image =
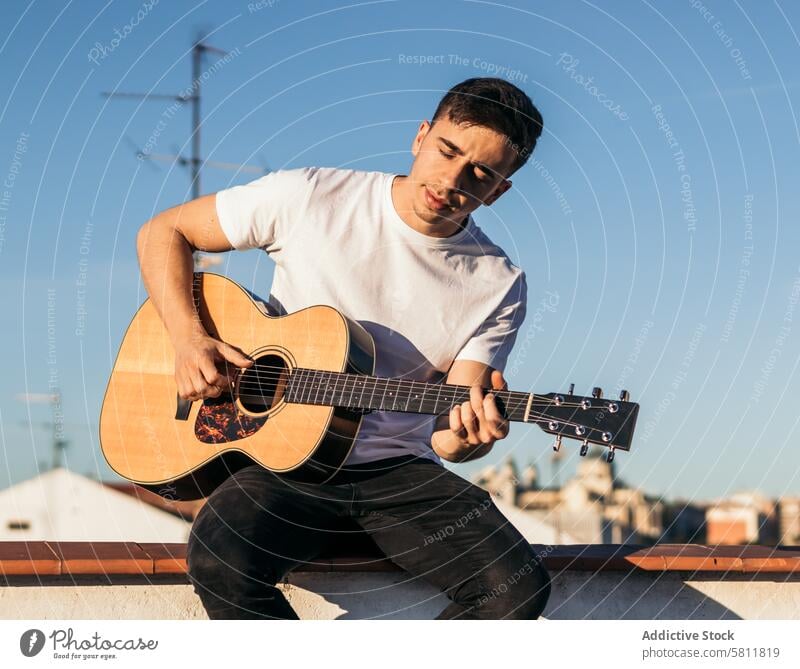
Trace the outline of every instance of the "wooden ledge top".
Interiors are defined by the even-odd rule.
[[[552,545],[531,544],[532,548],[552,574],[562,571],[652,571],[725,572],[741,574],[772,573],[800,573],[800,546],[711,546],[691,544],[657,544],[653,546],[613,545]],[[180,575],[186,572],[186,543],[15,541],[0,541],[0,577],[91,575],[100,577],[115,575]],[[296,572],[351,572],[400,571],[397,567],[377,551],[349,555],[325,556],[299,566]]]

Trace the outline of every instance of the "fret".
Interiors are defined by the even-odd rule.
[[[380,391],[380,398],[378,404],[378,409],[382,411],[385,410],[384,404],[386,397],[386,383],[385,379],[378,379],[379,382],[383,382],[384,387]]]
[[[306,404],[310,403],[310,396],[312,369],[305,369],[304,371],[302,380],[303,384],[303,390],[301,393],[300,398],[301,402],[306,403]]]
[[[383,391],[381,388],[380,384],[383,379],[374,379],[375,388],[372,393],[375,397],[375,401],[372,403],[377,411],[381,411],[383,407]]]
[[[345,376],[341,374],[331,373],[334,383],[333,390],[331,396],[331,405],[341,406],[344,405],[344,393],[346,389],[346,382],[347,380]],[[339,382],[342,381],[342,389],[339,388]]]
[[[315,405],[324,404],[326,386],[325,385],[325,374],[324,370],[319,370],[316,382],[317,382],[317,389],[315,395]],[[320,401],[320,394],[322,398]]]
[[[386,410],[385,402],[387,397],[387,392],[391,398],[392,394],[390,389],[391,379],[385,379],[385,387],[383,392],[383,396],[382,409]]]
[[[436,399],[434,405],[434,412],[437,416],[438,415],[440,414],[438,405],[441,394],[442,388],[444,384],[439,384],[438,383],[439,387]]]
[[[325,389],[322,395],[323,404],[333,405],[336,398],[336,385],[337,379],[330,372],[326,371],[327,377],[325,383]],[[333,385],[330,385],[332,381]]]
[[[407,412],[442,416],[443,411],[469,400],[470,387],[443,383],[433,383],[393,377],[376,377],[367,375],[303,368],[297,368],[290,377],[286,393],[287,401],[308,404],[317,404],[386,411]],[[484,389],[484,394],[492,392],[504,408],[503,413],[506,419],[530,423],[537,416],[535,394],[502,390]],[[436,387],[435,398],[430,392]],[[375,397],[380,392],[380,398]]]
[[[361,393],[359,399],[359,408],[370,408],[368,407],[364,407],[363,402],[363,398],[364,392],[366,388],[367,380],[369,377],[364,376],[361,380]]]
[[[425,389],[427,386],[427,382],[421,382],[422,387],[421,392],[416,395],[417,398],[421,398],[417,406],[417,411],[419,412],[421,410],[422,402],[424,398],[424,393]]]
[[[337,405],[346,407],[349,406],[346,396],[351,380],[348,374],[344,373],[334,373],[337,390]],[[341,382],[341,387],[338,386],[339,382]]]
[[[297,383],[300,387],[300,393],[297,397],[297,399],[301,404],[305,404],[306,400],[302,398],[308,388],[308,374],[309,370],[301,367],[301,368],[297,370],[297,374],[299,374]]]
[[[295,391],[299,382],[300,384],[301,374],[300,370],[296,370],[290,375],[286,393],[287,401],[291,402],[296,401],[297,395]]]
[[[414,381],[412,380],[410,385],[410,389],[408,393],[408,397],[406,403],[404,411],[408,412],[408,409],[409,403],[412,397],[413,391]]]
[[[372,388],[372,392],[370,396],[369,403],[369,408],[376,408],[373,401],[376,389],[377,389],[377,379],[374,377],[371,378]]]
[[[301,374],[300,370],[297,370],[289,376],[289,380],[287,385],[286,394],[287,401],[291,402],[295,402],[297,398],[297,395],[295,391],[298,383],[300,383]]]
[[[393,379],[394,383],[398,385],[393,389],[392,411],[397,411],[397,400],[398,394],[400,387],[401,382],[396,379]]]
[[[456,397],[453,386],[446,383],[443,389],[445,393],[445,398],[446,406],[448,406],[448,411],[453,408],[456,403],[455,401]],[[446,394],[450,393],[448,397]]]
[[[328,404],[333,406],[342,404],[343,398],[338,387],[341,375],[335,373],[329,372],[329,375],[333,383],[330,393]]]
[[[424,381],[420,401],[417,409],[420,413],[424,412],[422,408],[425,400],[425,396],[428,388],[430,384]]]
[[[321,370],[315,370],[314,377],[314,381],[317,385],[317,389],[315,395],[313,403],[315,404],[319,404],[319,392],[321,388],[321,383],[320,383],[323,373]]]
[[[390,378],[386,380],[386,387],[384,390],[384,400],[386,399],[386,395],[387,391],[392,400],[392,408],[394,405],[394,391],[391,390],[391,385],[392,379]],[[391,410],[393,409],[388,409]]]
[[[351,390],[349,400],[347,406],[352,408],[353,404],[353,397],[355,390],[358,376],[353,375],[346,375],[349,376],[353,376],[353,378],[349,380],[351,384]]]
[[[356,380],[355,376],[351,374],[344,374],[342,392],[345,393],[349,387],[350,395],[346,402],[345,406],[349,408],[352,404],[352,397],[354,392]]]
[[[310,386],[308,398],[309,404],[316,404],[316,396],[319,391],[318,379],[319,371],[315,369],[313,372],[312,377],[310,382]],[[312,398],[312,391],[315,394]]]
[[[293,394],[294,385],[297,381],[297,377],[293,374],[289,374],[289,378],[286,382],[286,387],[283,391],[283,395],[287,402],[293,402],[294,392]]]
[[[393,379],[396,386],[394,390],[394,395],[392,401],[392,411],[401,411],[397,407],[397,396],[400,395],[400,390],[402,387],[403,381],[399,379]]]
[[[333,382],[332,388],[329,385],[330,392],[327,404],[332,406],[341,405],[342,398],[336,394],[339,392],[338,385],[340,379],[338,374],[328,372],[329,377]]]

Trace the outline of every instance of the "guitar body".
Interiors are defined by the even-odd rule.
[[[248,397],[246,391],[193,402],[179,400],[175,378],[175,351],[166,329],[149,298],[139,309],[124,336],[105,395],[100,420],[100,444],[107,462],[121,476],[170,499],[196,499],[206,496],[235,471],[252,463],[299,480],[321,483],[331,478],[344,463],[354,444],[363,413],[349,408],[285,402],[283,396],[284,382],[293,369],[304,368],[369,375],[374,373],[375,352],[373,339],[365,329],[330,306],[316,305],[285,316],[269,316],[244,288],[219,274],[197,273],[194,282],[195,302],[203,324],[210,335],[234,346],[256,361],[251,370],[243,370],[236,385],[243,389],[258,384],[259,398]]]

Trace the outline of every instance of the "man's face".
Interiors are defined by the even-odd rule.
[[[431,126],[427,120],[422,123],[413,143],[412,152],[415,157],[409,176],[412,186],[412,205],[416,216],[429,223],[437,223],[447,219],[458,224],[482,204],[490,205],[512,185],[505,177],[516,155],[502,135],[486,127],[457,125],[446,119],[439,119]]]

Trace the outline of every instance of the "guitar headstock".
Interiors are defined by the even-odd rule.
[[[639,405],[629,401],[629,394],[627,390],[621,390],[618,399],[603,399],[601,388],[595,387],[589,397],[573,394],[574,384],[570,384],[568,393],[549,393],[545,395],[536,394],[533,404],[530,423],[535,421],[544,432],[556,435],[554,450],[560,450],[562,437],[583,441],[579,455],[586,456],[589,443],[608,447],[607,461],[612,462],[616,448],[629,452],[638,415]]]

